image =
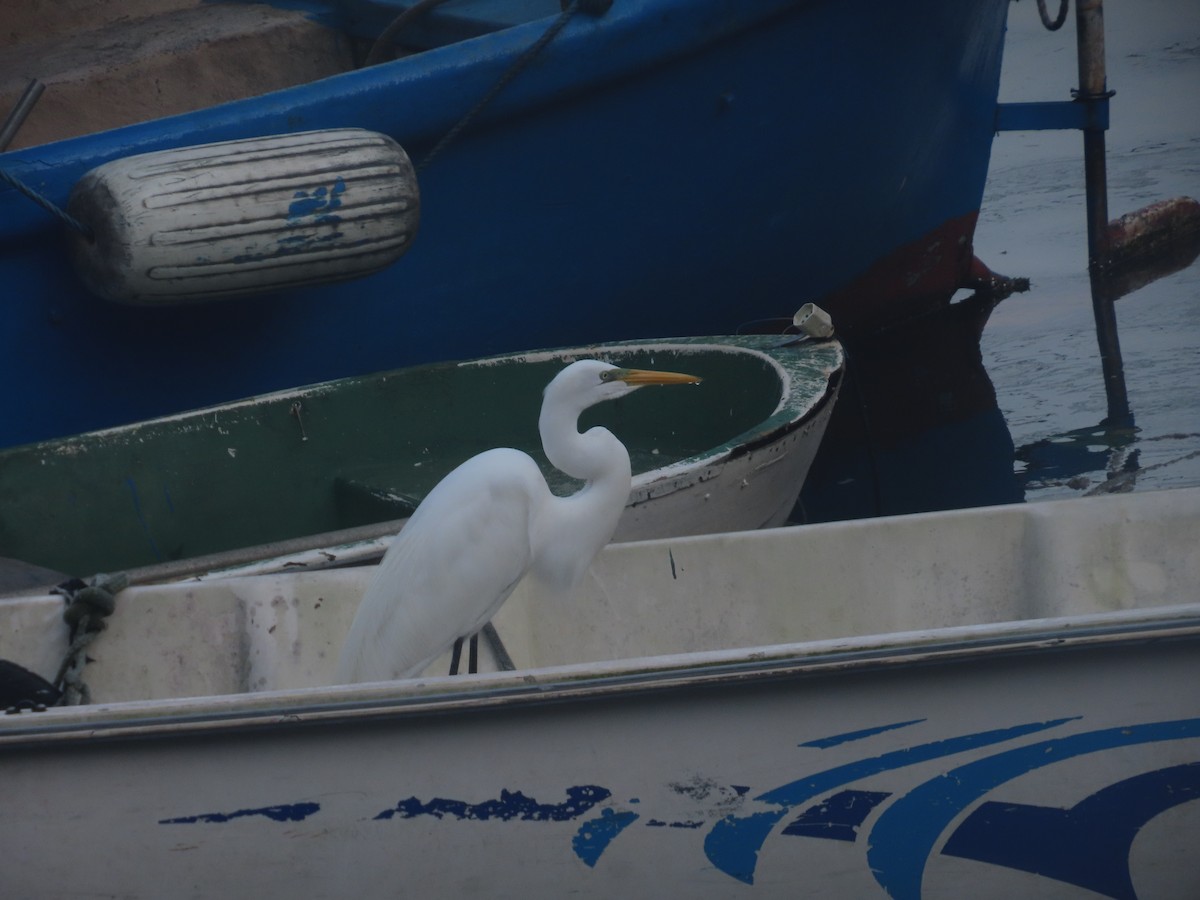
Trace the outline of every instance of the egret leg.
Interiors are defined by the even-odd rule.
[[[458,672],[463,644],[463,638],[461,636],[455,640],[452,651],[452,656],[450,664],[449,675],[453,676],[458,674]]]
[[[469,642],[468,671],[469,675],[478,673],[478,652],[479,634],[475,633],[471,635]]]
[[[511,671],[516,669],[515,665],[496,629],[492,623],[488,622],[481,631],[482,635],[487,639],[490,649],[497,661],[499,669],[503,671]]]

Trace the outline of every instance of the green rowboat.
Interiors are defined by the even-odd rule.
[[[0,453],[0,557],[74,576],[151,566],[151,575],[195,571],[233,561],[395,531],[433,485],[461,461],[492,446],[511,446],[527,451],[542,464],[554,490],[565,493],[577,487],[545,462],[536,428],[542,388],[565,363],[590,356],[629,366],[685,371],[703,377],[703,384],[686,390],[645,390],[586,412],[580,425],[606,424],[630,449],[635,478],[616,541],[746,529],[782,524],[791,510],[832,409],[844,355],[837,341],[783,347],[779,336],[738,336],[615,343],[421,366],[292,389],[140,423],[10,449]]]

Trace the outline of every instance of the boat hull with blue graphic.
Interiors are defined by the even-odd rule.
[[[501,672],[485,646],[479,675],[445,677],[439,661],[419,680],[330,688],[335,657],[371,568],[224,577],[127,589],[86,655],[93,705],[0,716],[0,843],[23,861],[4,870],[5,893],[26,898],[156,895],[163,884],[186,885],[190,897],[490,896],[662,897],[663,884],[693,897],[772,896],[931,898],[1192,897],[1200,890],[1195,844],[1200,818],[1200,490],[1188,489],[616,545],[604,551],[575,595],[556,599],[522,586],[493,623],[517,670]],[[59,596],[0,600],[0,655],[51,678],[67,643]]]
[[[402,145],[418,169],[421,220],[406,254],[380,271],[354,280],[276,288],[259,295],[150,308],[103,300],[87,288],[68,251],[70,230],[12,186],[0,183],[0,279],[6,290],[6,326],[0,339],[0,374],[22,389],[8,392],[0,422],[0,447],[66,436],[310,383],[429,362],[605,340],[736,332],[744,323],[785,315],[808,300],[822,303],[843,333],[942,306],[971,275],[971,245],[991,150],[1008,0],[863,0],[854,4],[812,0],[620,0],[601,13],[580,11],[510,80],[507,75],[557,20],[559,0],[466,0],[435,11],[406,37],[409,55],[227,103],[205,105],[192,75],[173,91],[203,108],[17,149],[0,155],[0,168],[61,209],[89,171],[140,154],[334,128],[363,128]],[[403,3],[363,2],[290,4],[350,41],[370,40]],[[306,227],[327,227],[355,204],[338,169],[323,165],[294,184]],[[297,51],[275,61],[265,38],[220,70],[272,72],[305,56]],[[164,71],[120,82],[152,105],[171,101]],[[73,126],[127,106],[117,86],[67,117]],[[53,83],[23,126],[32,136],[71,91]],[[206,261],[202,246],[186,259],[154,263],[152,278]],[[173,2],[193,19],[207,21],[231,5]],[[126,253],[105,251],[99,263],[120,268]]]

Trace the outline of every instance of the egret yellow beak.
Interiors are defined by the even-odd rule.
[[[636,369],[618,369],[611,372],[611,380],[619,380],[633,386],[683,384],[700,383],[702,379],[692,375],[674,372]]]

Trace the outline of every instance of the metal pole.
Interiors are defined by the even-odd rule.
[[[45,89],[45,85],[37,79],[32,79],[0,128],[0,153],[5,151]]]
[[[1105,132],[1097,110],[1110,96],[1106,84],[1103,11],[1103,0],[1076,0],[1076,19],[1079,86],[1077,100],[1088,105],[1087,125],[1084,130],[1084,147],[1089,265],[1094,315],[1108,406],[1107,423],[1127,425],[1132,422],[1125,382],[1112,292],[1107,288],[1106,279],[1111,250],[1108,222]]]

